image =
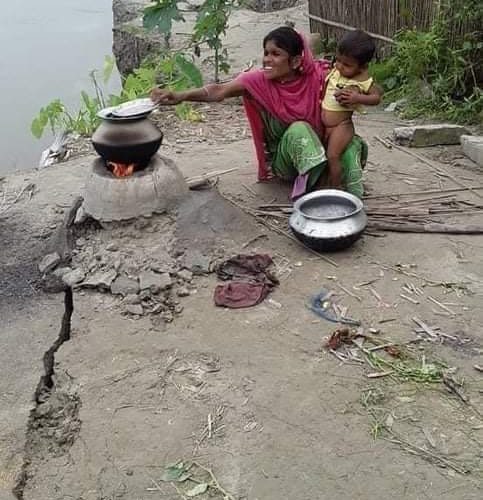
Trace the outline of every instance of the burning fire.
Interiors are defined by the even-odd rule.
[[[134,172],[135,168],[135,164],[134,163],[128,164],[118,163],[110,161],[108,161],[107,164],[108,167],[111,171],[116,177],[124,177],[131,176]]]

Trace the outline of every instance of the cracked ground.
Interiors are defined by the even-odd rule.
[[[75,292],[71,339],[57,350],[52,396],[38,405],[31,400],[43,371],[42,356],[57,340],[64,311],[62,294],[47,295],[37,290],[33,262],[41,256],[50,228],[61,223],[64,213],[81,187],[89,156],[39,173],[23,173],[6,180],[13,190],[31,181],[37,185],[33,198],[20,200],[0,222],[6,251],[2,253],[2,269],[20,268],[10,296],[2,296],[2,365],[7,376],[2,378],[2,494],[9,499],[20,470],[26,471],[21,487],[23,498],[39,500],[124,498],[128,499],[181,498],[170,483],[159,483],[165,466],[184,458],[210,467],[225,490],[240,499],[289,499],[481,498],[481,375],[472,368],[481,362],[481,257],[483,237],[385,233],[382,237],[365,236],[353,248],[331,256],[337,267],[325,262],[284,237],[274,233],[220,197],[206,223],[218,232],[218,243],[229,252],[267,252],[273,256],[282,282],[267,301],[252,309],[237,311],[214,308],[212,298],[216,276],[194,277],[195,292],[181,301],[185,311],[169,325],[154,324],[150,317],[131,318],[120,315],[107,294]],[[414,340],[413,315],[444,331],[470,340],[464,345],[425,343],[416,348],[429,361],[442,360],[464,379],[468,405],[441,384],[435,386],[367,377],[372,370],[359,363],[342,362],[323,348],[324,340],[336,327],[307,310],[307,299],[325,286],[334,290],[341,304],[368,329],[379,329],[381,338],[400,343]],[[212,144],[185,145],[180,153],[166,145],[164,153],[172,155],[186,176],[236,166],[239,170],[219,179],[219,191],[245,207],[273,201],[286,203],[287,186],[255,183],[250,139],[242,139],[213,151]],[[438,188],[440,176],[400,151],[388,150],[372,137],[388,132],[392,119],[385,114],[375,114],[359,119],[358,128],[370,144],[370,163],[365,175],[371,193]],[[439,170],[466,178],[469,184],[478,184],[478,173],[458,158],[459,148],[436,148],[423,154],[436,154]],[[403,286],[410,283],[424,291],[418,305],[400,298]],[[450,304],[455,314],[448,317],[426,297]],[[414,184],[402,186],[396,171],[406,169]],[[36,427],[28,424],[31,407],[40,414]],[[377,428],[390,423],[391,434],[379,433]],[[443,177],[442,188],[453,187],[451,179]],[[223,212],[224,226],[216,224]]]

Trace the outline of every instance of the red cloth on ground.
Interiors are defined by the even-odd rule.
[[[214,295],[215,305],[231,308],[241,308],[250,307],[258,304],[263,301],[274,286],[278,284],[278,280],[266,270],[273,262],[270,256],[265,254],[257,254],[253,255],[239,255],[224,262],[217,268],[218,277],[223,280],[229,280],[227,283],[218,285],[215,290]]]
[[[238,281],[231,281],[225,284],[221,284],[216,287],[214,294],[215,305],[223,307],[234,308],[244,308],[253,306],[258,304],[264,300],[270,291],[270,287],[263,283],[253,283]]]

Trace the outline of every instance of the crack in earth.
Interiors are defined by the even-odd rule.
[[[65,454],[75,441],[80,431],[81,423],[78,415],[81,404],[73,378],[66,371],[55,373],[55,356],[60,347],[71,338],[71,319],[74,308],[73,303],[73,293],[71,288],[66,288],[64,294],[64,312],[58,337],[52,345],[44,354],[43,358],[44,372],[41,376],[34,394],[35,407],[30,412],[24,449],[24,456],[22,468],[17,477],[16,484],[12,491],[18,500],[24,500],[24,492],[29,480],[34,476],[37,465],[47,460],[51,457],[57,457]]]

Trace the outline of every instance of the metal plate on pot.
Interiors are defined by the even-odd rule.
[[[114,107],[111,111],[112,115],[116,117],[125,118],[147,114],[151,113],[155,109],[157,105],[149,98],[141,98],[126,102]]]

